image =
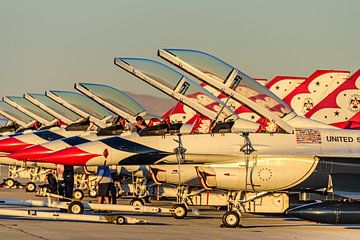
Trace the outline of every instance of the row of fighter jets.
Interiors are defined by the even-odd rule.
[[[97,84],[81,83],[75,84],[75,88],[82,93],[47,90],[45,94],[26,94],[22,97],[5,97],[0,104],[0,114],[9,120],[9,124],[2,130],[4,135],[0,141],[1,163],[9,165],[36,167],[55,168],[56,164],[80,166],[127,165],[149,166],[141,169],[148,172],[157,183],[193,186],[212,191],[217,189],[228,192],[228,210],[222,219],[225,226],[232,227],[239,225],[241,212],[283,212],[289,208],[289,193],[316,193],[322,202],[299,207],[290,211],[294,215],[314,221],[337,223],[355,222],[359,220],[351,213],[360,207],[359,200],[360,148],[360,111],[360,70],[351,75],[348,71],[318,70],[308,78],[292,77],[276,77],[265,85],[243,73],[237,68],[212,55],[195,50],[179,49],[160,49],[157,55],[181,70],[176,70],[158,61],[139,58],[115,58],[114,64],[176,100],[177,104],[161,117],[153,116],[131,98],[119,90],[111,87]],[[137,133],[129,123],[135,122],[138,115],[147,120],[149,126]],[[186,209],[187,203],[184,197],[180,197]],[[341,214],[344,209],[348,210],[347,214]],[[316,210],[323,209],[323,215]]]

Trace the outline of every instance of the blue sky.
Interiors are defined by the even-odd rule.
[[[26,92],[43,92],[47,89],[72,89],[74,82],[94,82],[108,84],[124,90],[140,93],[163,95],[125,72],[113,64],[113,57],[143,57],[158,59],[156,52],[158,48],[188,48],[206,51],[219,57],[254,77],[264,77],[270,79],[276,75],[284,75],[307,76],[317,69],[342,69],[354,72],[359,68],[360,38],[360,1],[352,0],[306,0],[298,1],[286,0],[219,1],[189,0],[174,1],[164,0],[94,1],[86,0],[71,1],[23,0],[0,0],[0,67],[0,96],[11,95],[20,95]]]

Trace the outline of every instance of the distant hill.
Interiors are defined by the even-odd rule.
[[[130,92],[126,92],[129,96],[133,98],[141,105],[150,113],[161,116],[177,103],[176,102],[176,101],[170,98],[164,99],[166,98],[155,97],[150,95],[146,95],[136,94]]]

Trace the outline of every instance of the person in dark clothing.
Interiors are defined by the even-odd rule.
[[[134,123],[135,128],[136,126],[137,133],[138,133],[143,129],[148,127],[148,125],[146,123],[144,118],[140,116],[137,116],[136,119],[136,123]]]
[[[118,196],[116,188],[117,186],[121,195],[123,191],[120,180],[120,177],[116,172],[112,172],[111,175],[111,177],[113,181],[110,186],[111,202],[112,204],[116,204],[117,202],[117,198]]]
[[[50,193],[57,194],[58,192],[57,188],[57,184],[58,184],[56,179],[53,173],[48,173],[46,176],[46,178],[48,182],[48,184],[44,184],[39,187],[46,188],[48,189]]]
[[[73,197],[74,179],[74,167],[72,166],[65,165],[64,168],[63,177],[65,185],[65,197],[67,198],[71,198]]]
[[[111,201],[112,204],[116,204],[117,200],[117,193],[115,185],[116,175],[115,171],[114,173],[113,171],[111,174],[111,177],[113,181],[114,182],[110,183],[110,187]]]

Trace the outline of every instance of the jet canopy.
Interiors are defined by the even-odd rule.
[[[62,105],[58,103],[50,98],[42,94],[36,94],[30,93],[32,94],[26,94],[33,98],[40,102],[40,103],[44,105],[48,108],[57,113],[72,121],[73,122],[75,122],[81,119],[82,119],[82,117],[75,113],[71,111]]]
[[[257,82],[252,78],[243,73],[239,70],[230,65],[218,58],[207,53],[195,50],[179,49],[166,49],[162,50],[159,50],[159,55],[169,61],[169,57],[164,56],[164,51],[172,55],[179,61],[180,59],[193,67],[192,71],[188,68],[185,70],[194,75],[198,75],[193,71],[200,71],[220,83],[234,90],[258,105],[260,105],[281,118],[289,113],[293,110],[284,102],[269,90]],[[180,64],[175,62],[172,58],[171,62],[178,65]]]
[[[132,116],[136,116],[146,112],[146,110],[129,96],[123,92],[117,89],[110,86],[98,84],[86,83],[79,83],[80,86],[86,89],[103,100],[118,108]]]
[[[0,101],[0,113],[5,117],[10,119],[23,127],[24,127],[34,121],[34,119],[33,119],[27,115],[17,109],[2,101]]]
[[[24,109],[31,114],[38,117],[40,122],[45,123],[50,123],[57,119],[53,116],[51,115],[29,101],[22,97],[10,96],[8,96],[3,99],[6,101],[11,105],[19,107]],[[44,119],[47,122],[43,122]]]
[[[102,120],[109,117],[109,116],[114,117],[114,114],[113,114],[108,110],[99,104],[85,96],[81,94],[73,92],[65,91],[50,90],[49,92],[54,95],[60,98],[64,101],[80,110],[85,113],[100,120]]]
[[[224,119],[230,116],[237,116],[231,109],[227,107],[217,98],[193,80],[190,79],[173,69],[161,63],[149,59],[131,58],[122,58],[114,60],[116,64],[122,67],[121,63],[117,64],[119,60],[132,67],[134,70],[133,74],[143,79],[144,79],[141,75],[142,73],[156,83],[151,84],[160,90],[180,101],[184,101],[184,95],[190,101],[194,103],[191,107],[195,110],[213,119],[217,116],[222,116],[218,119]],[[202,112],[197,109],[195,105],[200,105],[211,111],[213,116],[206,115],[205,111]]]

